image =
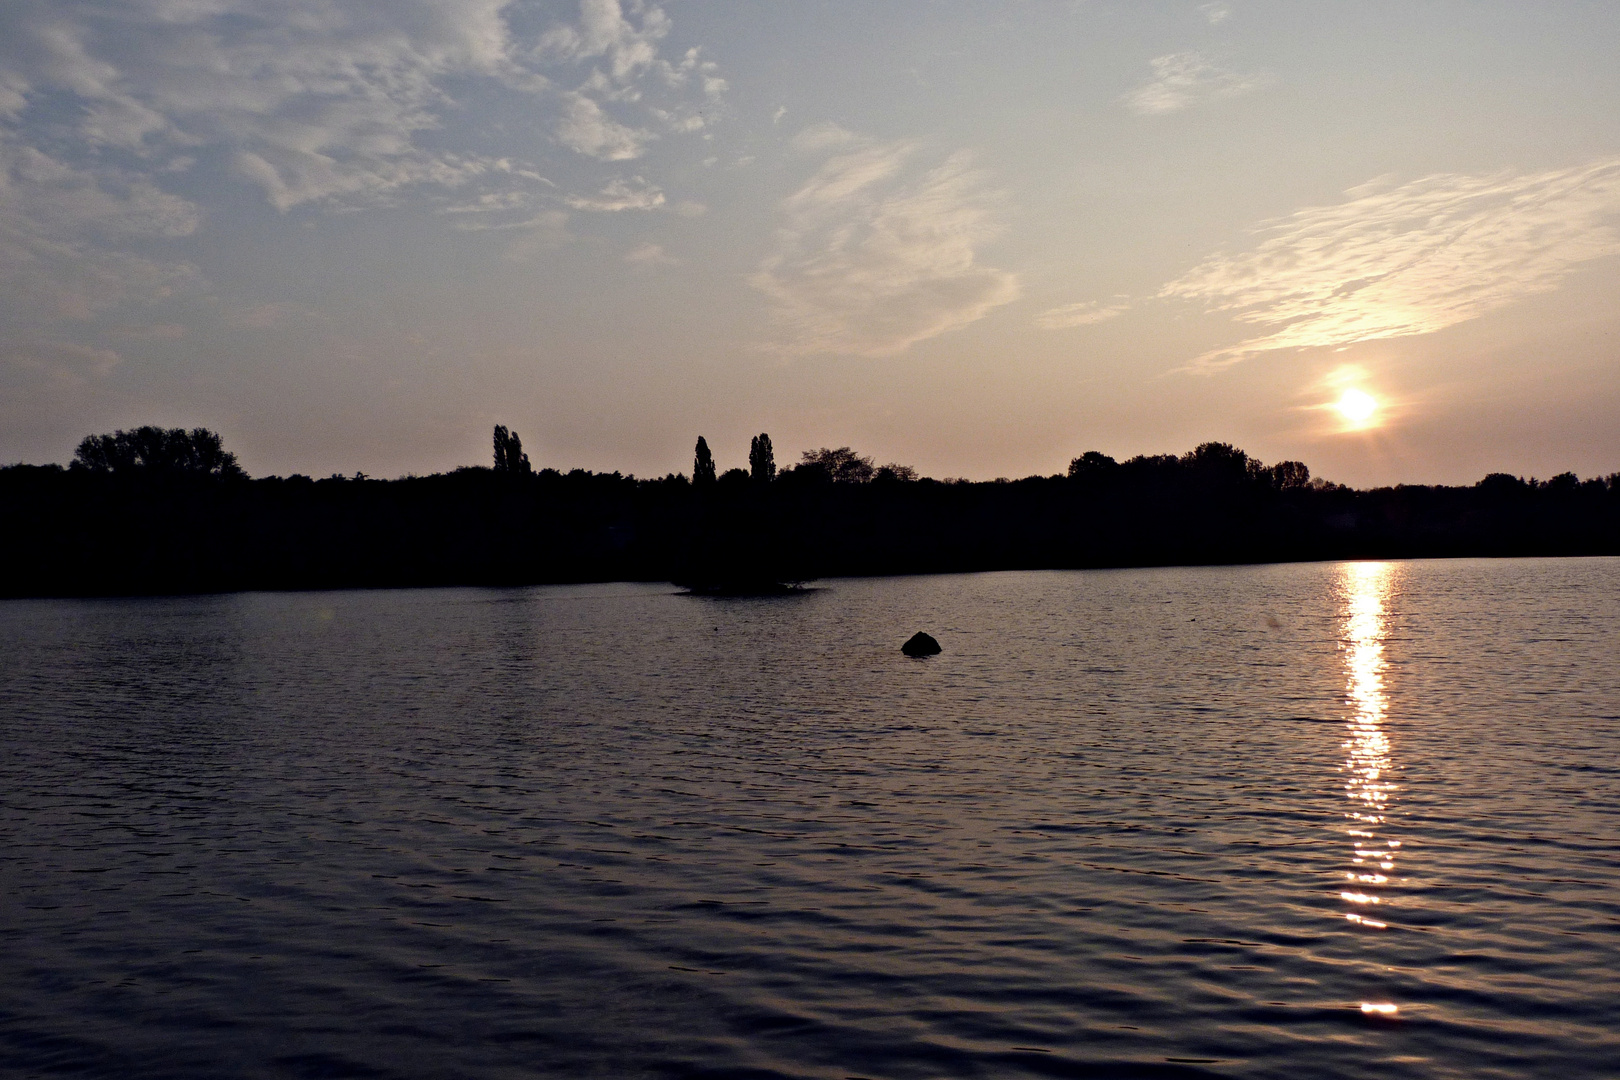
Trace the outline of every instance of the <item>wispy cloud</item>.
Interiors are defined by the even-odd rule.
[[[552,52],[572,60],[603,58],[607,61],[607,70],[616,82],[625,83],[657,61],[657,42],[669,33],[670,23],[663,11],[655,6],[643,9],[639,27],[627,19],[618,0],[581,0],[578,24],[565,23],[554,27],[541,38],[537,46],[541,52]]]
[[[624,261],[634,266],[646,269],[662,266],[678,265],[680,260],[668,254],[662,246],[656,243],[646,242],[635,247],[624,256]]]
[[[1106,305],[1099,301],[1078,302],[1049,309],[1035,316],[1035,325],[1046,329],[1063,329],[1099,323],[1112,319],[1128,310],[1130,305],[1117,297],[1114,301]]]
[[[358,0],[297,0],[270,6],[246,0],[181,5],[163,0],[134,0],[115,6],[59,5],[37,0],[18,0],[0,47],[1,81],[24,87],[29,107],[15,114],[24,129],[36,104],[44,114],[63,95],[81,103],[73,134],[81,147],[118,149],[158,166],[208,145],[233,152],[238,173],[261,187],[278,209],[332,197],[373,196],[417,182],[456,183],[466,178],[468,160],[418,147],[416,134],[437,125],[447,77],[475,75],[531,90],[545,86],[544,78],[515,64],[503,12],[509,0],[404,0],[384,13]]]
[[[616,179],[608,183],[596,197],[569,197],[566,201],[573,209],[596,212],[614,212],[626,210],[650,210],[665,204],[665,195],[661,190],[638,176],[630,180]]]
[[[1217,25],[1227,20],[1232,14],[1231,8],[1227,4],[1218,2],[1200,4],[1200,10],[1211,25]]]
[[[640,0],[631,0],[628,15],[620,0],[580,0],[578,22],[558,24],[544,34],[537,43],[536,53],[576,61],[603,60],[606,66],[595,69],[588,85],[620,100],[638,100],[639,90],[622,91],[644,74],[656,75],[666,86],[678,88],[694,84],[708,99],[717,100],[729,89],[715,62],[702,59],[700,48],[690,48],[675,62],[659,56],[659,42],[669,34],[673,24],[661,8]]]
[[[808,156],[839,150],[871,145],[871,140],[866,139],[835,123],[824,122],[804,127],[790,138],[789,145],[796,153]]]
[[[1168,114],[1214,100],[1242,95],[1268,85],[1272,81],[1268,75],[1239,73],[1218,67],[1199,52],[1190,51],[1157,57],[1151,60],[1153,79],[1123,96],[1123,102],[1132,110],[1145,115]]]
[[[310,207],[349,208],[418,199],[470,231],[515,230],[524,253],[558,242],[569,211],[644,209],[662,205],[665,195],[651,183],[597,177],[600,194],[566,199],[536,164],[484,153],[486,134],[457,116],[473,94],[498,97],[540,120],[572,173],[646,155],[655,138],[692,137],[720,112],[726,81],[696,47],[668,59],[659,53],[672,25],[660,6],[647,0],[582,0],[544,32],[513,29],[532,24],[533,12],[518,0],[120,0],[117,4],[12,0],[0,5],[0,325],[87,322],[123,305],[151,303],[201,279],[176,250],[207,219],[194,199],[210,194],[199,168],[222,165],[281,212]]]
[[[0,385],[15,382],[54,385],[61,387],[81,386],[95,378],[104,376],[122,361],[117,351],[51,338],[26,338],[22,340],[0,340]]]
[[[243,307],[232,304],[220,304],[220,315],[226,324],[237,327],[258,330],[278,329],[293,326],[304,326],[327,321],[327,316],[318,309],[300,303],[285,301],[276,301]]]
[[[977,264],[978,248],[999,232],[991,211],[996,200],[967,152],[957,152],[935,167],[916,170],[910,166],[921,150],[915,143],[870,141],[828,124],[801,131],[794,144],[802,153],[832,154],[805,185],[785,200],[773,250],[750,280],[771,299],[785,338],[776,347],[788,354],[841,353],[877,357],[898,354],[916,343],[974,322],[996,307],[1018,298],[1017,275]]]
[[[595,100],[578,92],[568,95],[567,106],[556,127],[557,138],[564,145],[584,155],[606,161],[619,161],[632,159],[643,155],[647,143],[656,137],[653,133],[621,124],[607,115]]]
[[[701,102],[712,108],[729,89],[714,62],[702,59],[699,48],[689,48],[679,60],[669,61],[659,56],[659,42],[668,35],[672,23],[660,7],[633,0],[628,13],[618,0],[581,0],[578,22],[557,25],[542,36],[534,52],[539,56],[593,65],[585,81],[566,95],[567,107],[555,130],[560,143],[587,156],[609,161],[626,160],[640,156],[655,135],[644,128],[612,117],[605,106],[624,108],[642,105],[647,115],[675,134],[693,134],[706,128],[709,118],[690,101],[675,101],[667,107],[644,102],[648,77],[673,91],[693,86],[701,93]]]
[[[121,151],[127,160],[145,162],[151,176],[188,168],[201,148],[224,151],[240,177],[261,188],[272,205],[284,211],[307,203],[374,201],[415,185],[520,187],[531,178],[475,151],[445,149],[444,132],[464,86],[476,81],[548,111],[559,143],[581,154],[610,162],[644,154],[655,120],[674,134],[697,131],[687,89],[711,104],[726,88],[714,65],[692,49],[676,61],[661,59],[658,46],[672,25],[659,6],[635,0],[627,13],[618,0],[583,0],[576,15],[526,43],[512,33],[515,0],[294,0],[124,1],[116,5],[60,4],[47,0],[14,0],[0,11],[0,120],[26,140],[35,129],[59,143],[65,133],[83,152]],[[567,90],[557,81],[583,65],[584,81]]]
[[[164,192],[136,175],[100,176],[0,136],[0,292],[13,331],[21,321],[87,320],[119,304],[160,300],[198,277],[196,267],[165,252],[165,242],[187,236],[197,229],[200,214],[192,203]]]
[[[1161,299],[1195,301],[1269,332],[1228,348],[1202,355],[1191,364],[1194,370],[1215,370],[1267,350],[1332,346],[1434,332],[1558,287],[1580,263],[1620,253],[1620,157],[1578,167],[1516,175],[1435,175],[1401,185],[1375,182],[1347,192],[1348,199],[1338,205],[1306,208],[1257,230],[1265,239],[1248,251],[1216,254],[1160,291]]]
[[[480,194],[473,198],[451,203],[440,208],[437,213],[449,215],[476,214],[503,214],[525,210],[535,203],[535,195],[526,191],[494,191]]]
[[[183,325],[175,323],[156,323],[144,325],[125,325],[114,328],[111,332],[117,338],[133,341],[173,341],[185,338],[187,331]]]

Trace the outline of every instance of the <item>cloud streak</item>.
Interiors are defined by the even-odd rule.
[[[1117,299],[1114,303],[1105,305],[1099,301],[1079,302],[1052,308],[1037,315],[1034,321],[1037,326],[1047,329],[1063,329],[1099,323],[1110,320],[1127,311],[1130,305]]]
[[[574,209],[595,212],[616,212],[626,210],[651,210],[663,205],[665,201],[665,193],[639,176],[628,182],[620,178],[609,182],[596,197],[570,197],[565,201]]]
[[[783,336],[774,348],[789,355],[832,353],[876,357],[897,355],[919,342],[968,325],[1020,295],[1016,274],[978,264],[978,249],[1000,232],[991,213],[996,200],[967,152],[954,153],[939,165],[919,171],[911,166],[921,149],[914,143],[869,141],[827,124],[802,132],[793,145],[803,153],[832,153],[806,184],[784,201],[773,250],[750,280],[771,302]]]
[[[43,383],[59,386],[81,386],[110,372],[122,359],[116,351],[66,341],[45,339],[0,342],[0,377],[0,382]]]
[[[1180,111],[1216,100],[1243,95],[1270,84],[1272,78],[1263,74],[1243,74],[1218,67],[1199,52],[1190,51],[1153,58],[1150,62],[1154,75],[1150,81],[1126,94],[1122,99],[1128,108],[1142,115],[1161,115]]]
[[[1267,332],[1193,360],[1192,370],[1216,370],[1269,350],[1326,347],[1435,332],[1556,288],[1582,263],[1620,253],[1620,158],[1609,158],[1579,167],[1531,173],[1482,176],[1439,174],[1397,186],[1375,183],[1350,190],[1342,204],[1304,209],[1260,228],[1261,242],[1248,251],[1216,254],[1160,290],[1161,299],[1195,302]]]

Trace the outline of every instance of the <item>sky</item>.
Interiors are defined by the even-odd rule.
[[[145,424],[214,428],[252,474],[423,474],[489,461],[492,425],[515,429],[536,466],[656,474],[690,470],[695,437],[705,435],[721,469],[745,465],[751,435],[768,431],[784,464],[808,447],[842,446],[943,479],[1057,474],[1079,453],[1177,453],[1212,439],[1352,485],[1473,482],[1487,473],[1603,475],[1620,469],[1620,4],[1606,3],[1037,2],[698,0],[9,0],[0,7],[0,461],[66,462],[84,435]]]

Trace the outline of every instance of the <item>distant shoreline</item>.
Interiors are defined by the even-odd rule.
[[[696,484],[682,475],[649,480],[577,470],[512,474],[481,468],[400,480],[229,477],[134,471],[116,474],[43,465],[0,467],[0,597],[126,596],[320,589],[532,585],[617,581],[678,581],[701,593],[758,592],[818,579],[931,573],[1256,564],[1362,559],[1620,555],[1620,477],[1532,481],[1496,474],[1468,487],[1403,486],[1360,491],[1319,482],[1288,484],[1236,452],[1237,458],[1145,458],[1017,481],[953,482],[891,477],[847,483],[797,468],[760,483],[740,474]]]

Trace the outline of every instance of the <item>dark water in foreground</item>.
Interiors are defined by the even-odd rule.
[[[613,1076],[980,1077],[1143,1076],[1600,1077],[1620,1071],[1620,559],[1338,564],[839,581],[795,599],[707,601],[645,586],[270,595],[0,605],[0,1070],[13,1075],[377,1077]],[[933,631],[945,654],[908,661],[897,648],[916,628]]]

